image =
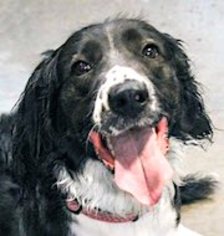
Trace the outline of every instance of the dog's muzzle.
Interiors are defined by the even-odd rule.
[[[151,111],[152,113],[156,111],[157,103],[154,89],[152,84],[150,80],[145,76],[139,73],[135,70],[133,68],[120,66],[115,66],[107,72],[104,83],[100,86],[95,103],[93,115],[93,120],[96,125],[101,126],[103,122],[103,116],[105,113],[109,113],[113,116],[118,118],[120,117],[125,120],[134,119],[139,117],[141,113],[147,109]]]

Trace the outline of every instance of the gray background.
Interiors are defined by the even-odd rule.
[[[224,166],[223,146],[224,134],[224,104],[223,81],[224,71],[223,67],[224,55],[224,0],[190,0],[186,1],[180,0],[116,0],[112,1],[100,0],[23,0],[0,0],[0,112],[9,112],[19,97],[30,74],[37,64],[41,60],[40,53],[48,49],[59,47],[71,33],[87,24],[99,22],[108,17],[114,17],[119,13],[131,17],[140,16],[161,30],[185,41],[185,48],[192,61],[193,70],[197,80],[203,84],[204,96],[208,110],[216,127],[213,146],[208,146],[206,151],[194,148],[187,150],[187,159],[184,164],[186,171],[201,171],[205,173],[217,173],[221,181],[220,188],[212,200],[206,201],[183,208],[183,222],[192,228],[208,236],[224,236],[224,192],[223,188]]]

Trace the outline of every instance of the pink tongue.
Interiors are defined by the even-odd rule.
[[[116,137],[116,139],[111,140],[114,149],[115,155],[115,175],[114,179],[119,188],[132,194],[137,200],[143,204],[152,206],[158,202],[162,193],[164,185],[167,181],[171,179],[173,172],[169,164],[164,155],[165,151],[161,147],[161,141],[154,130],[150,128],[144,129],[135,130],[131,130],[124,133]]]

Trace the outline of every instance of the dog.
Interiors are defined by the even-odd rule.
[[[215,182],[209,178],[196,179],[189,176],[181,177],[178,170],[179,152],[182,146],[192,142],[197,143],[204,140],[211,141],[213,132],[211,122],[205,110],[204,103],[191,70],[189,60],[183,49],[181,41],[161,32],[142,20],[121,18],[107,21],[102,23],[88,26],[76,32],[61,46],[56,50],[48,51],[47,55],[34,71],[29,80],[15,110],[10,115],[2,115],[0,122],[1,137],[0,142],[0,166],[1,170],[0,187],[1,200],[0,209],[0,225],[1,235],[41,236],[46,235],[75,236],[122,236],[126,234],[130,236],[187,236],[200,235],[182,226],[180,222],[180,204],[204,198],[213,192]]]

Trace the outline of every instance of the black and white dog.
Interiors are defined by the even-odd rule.
[[[180,145],[192,140],[196,141],[205,139],[210,140],[212,135],[211,122],[205,111],[198,87],[190,70],[189,61],[179,41],[166,34],[160,32],[143,21],[132,19],[118,19],[87,27],[73,34],[60,48],[51,52],[36,69],[29,80],[16,109],[12,114],[1,116],[0,161],[1,172],[0,183],[0,235],[15,236],[100,236],[104,235],[113,236],[182,236],[199,235],[179,225],[181,200],[186,201],[203,198],[213,191],[214,182],[207,178],[196,181],[190,178],[183,180],[178,174],[176,161]]]

